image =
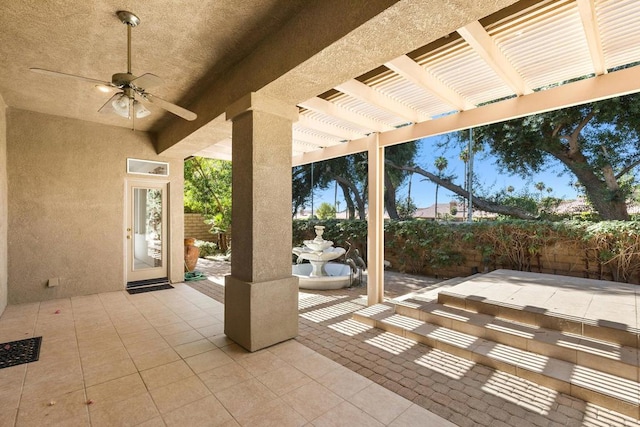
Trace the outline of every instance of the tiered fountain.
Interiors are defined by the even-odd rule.
[[[304,246],[293,248],[293,252],[298,258],[298,263],[292,267],[293,271],[293,275],[299,277],[299,287],[305,289],[337,289],[346,287],[350,285],[352,280],[351,267],[345,264],[330,262],[345,254],[345,248],[333,247],[333,242],[322,239],[325,227],[318,225],[314,227],[316,236],[313,240],[304,240]],[[308,260],[310,264],[302,263],[303,260]]]

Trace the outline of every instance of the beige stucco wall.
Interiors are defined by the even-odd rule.
[[[2,97],[0,94],[0,313],[1,315],[7,304],[7,289],[8,277],[7,270],[8,266],[7,261],[7,224],[8,220],[7,207],[7,196],[6,139],[6,107]]]
[[[7,112],[8,229],[8,303],[30,302],[123,289],[125,284],[124,240],[125,236],[125,181],[136,176],[126,174],[126,157],[141,159],[170,161],[170,254],[170,278],[175,281],[183,279],[183,238],[182,223],[183,161],[178,159],[159,158],[154,152],[151,135],[141,132],[9,108]],[[60,278],[60,286],[52,288],[46,287],[49,278]],[[143,176],[144,179],[167,179]]]

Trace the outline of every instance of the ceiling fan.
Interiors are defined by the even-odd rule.
[[[117,11],[116,14],[123,24],[127,25],[127,72],[113,74],[111,82],[65,73],[38,68],[30,68],[31,71],[42,74],[79,80],[94,84],[102,91],[107,92],[115,90],[120,90],[108,100],[98,111],[105,113],[114,112],[120,116],[134,120],[148,116],[150,112],[143,104],[153,104],[174,114],[186,120],[192,121],[198,117],[195,113],[147,92],[147,89],[161,84],[162,80],[156,75],[149,73],[144,74],[138,77],[131,73],[131,29],[140,23],[140,19],[133,13],[126,11]]]

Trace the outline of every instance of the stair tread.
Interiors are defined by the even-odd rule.
[[[396,303],[399,305],[446,318],[502,332],[506,334],[556,345],[565,348],[636,366],[640,366],[640,349],[610,342],[587,336],[561,331],[539,327],[482,313],[477,313],[454,307],[442,305],[435,302],[420,303],[411,299]]]
[[[394,327],[398,327],[440,342],[491,358],[498,361],[580,387],[635,405],[640,405],[640,383],[635,381],[569,362],[534,353],[504,344],[497,343],[489,340],[440,326],[434,325],[421,320],[395,313],[393,308],[388,306],[380,307],[375,305],[354,313],[356,318],[360,316],[370,318]]]

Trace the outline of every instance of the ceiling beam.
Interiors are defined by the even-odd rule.
[[[472,48],[494,71],[512,90],[518,96],[532,93],[533,91],[526,83],[522,77],[512,65],[508,59],[498,47],[494,41],[484,28],[477,20],[467,25],[457,30],[457,31]]]
[[[424,121],[431,117],[414,109],[392,98],[355,79],[353,79],[335,87],[335,89],[374,106],[380,109],[391,113],[397,116],[413,123]]]
[[[599,76],[570,83],[565,85],[487,105],[470,110],[423,122],[379,134],[380,146],[388,146],[413,140],[439,135],[543,112],[550,111],[619,96],[640,92],[640,65]],[[293,166],[315,162],[365,151],[370,137],[308,153],[293,158]]]
[[[599,75],[607,73],[604,57],[599,29],[595,9],[595,5],[593,0],[577,0],[578,9],[585,34],[593,65],[595,74]]]
[[[445,103],[452,106],[459,111],[475,108],[475,106],[460,95],[447,86],[429,71],[417,63],[406,55],[403,55],[395,59],[384,64],[388,68],[392,70],[408,80],[428,91],[440,99]]]
[[[362,128],[378,132],[386,131],[394,129],[394,127],[357,113],[331,102],[318,97],[314,97],[297,105],[307,109],[325,114],[350,123]]]

